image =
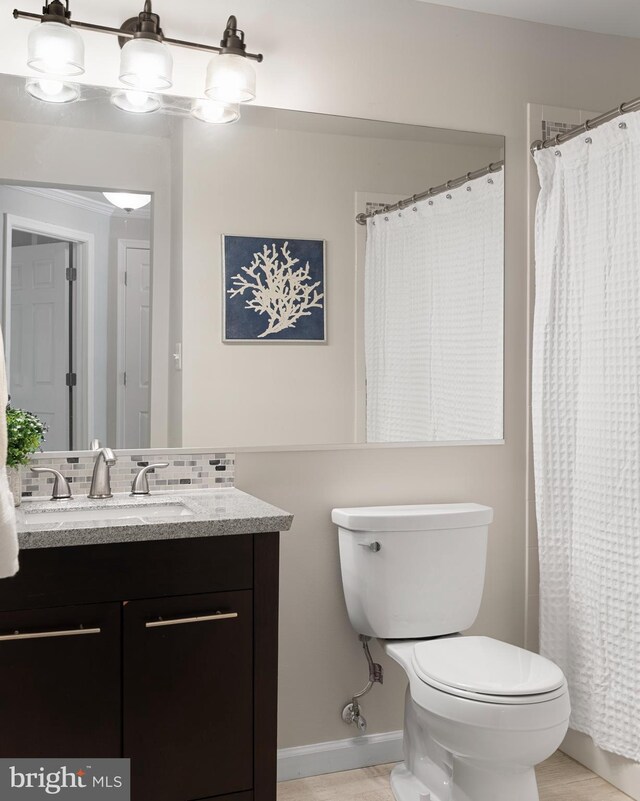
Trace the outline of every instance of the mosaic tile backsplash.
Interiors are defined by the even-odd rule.
[[[158,450],[131,455],[119,455],[116,450],[117,462],[111,469],[111,486],[114,493],[129,492],[133,479],[140,468],[152,463],[168,462],[170,467],[148,472],[150,490],[164,492],[191,489],[206,489],[234,486],[235,454],[222,452],[193,454],[170,452]],[[46,453],[34,455],[32,464],[42,467],[54,467],[69,480],[73,495],[86,495],[90,487],[96,454],[82,453],[74,456],[51,458]],[[28,466],[23,468],[23,497],[40,496],[46,497],[50,493],[54,478],[45,474],[33,474]]]
[[[564,123],[549,121],[542,121],[542,139],[545,140],[554,137],[559,134],[564,134],[576,127],[576,123]]]

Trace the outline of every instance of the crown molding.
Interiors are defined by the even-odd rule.
[[[125,219],[135,219],[146,220],[150,219],[150,211],[148,207],[127,213],[110,203],[106,200],[102,201],[84,196],[71,191],[53,188],[33,186],[16,186],[4,185],[8,188],[34,195],[50,200],[64,203],[71,206],[109,217],[119,217]]]

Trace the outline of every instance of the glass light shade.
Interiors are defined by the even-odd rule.
[[[26,87],[27,91],[32,97],[45,102],[61,104],[74,102],[80,98],[80,91],[78,86],[53,78],[35,78],[27,80]]]
[[[159,110],[161,106],[161,99],[156,95],[151,93],[134,90],[122,90],[113,93],[111,99],[113,104],[122,110],[130,113],[145,114],[151,113]]]
[[[57,76],[70,76],[79,75],[84,72],[84,41],[78,32],[69,26],[59,22],[43,22],[31,30],[28,39],[28,55],[27,62],[29,67],[39,72]]]
[[[139,38],[129,40],[122,49],[120,67],[120,80],[126,85],[142,91],[152,91],[170,88],[172,84],[173,59],[169,49],[164,43],[150,39]]]
[[[251,63],[246,57],[228,53],[214,56],[208,66],[205,90],[206,97],[225,103],[237,103],[246,102],[254,99],[256,95],[256,80],[255,71]]]
[[[228,104],[209,99],[196,99],[193,103],[191,109],[192,116],[203,122],[211,124],[226,124],[236,122],[240,117],[240,113],[237,104]]]
[[[151,196],[146,194],[119,192],[103,192],[104,197],[115,206],[125,211],[130,212],[144,207],[151,202]]]

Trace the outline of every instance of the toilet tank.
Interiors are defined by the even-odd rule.
[[[462,631],[470,627],[477,617],[482,597],[485,575],[488,527],[493,517],[492,508],[470,503],[433,505],[389,506],[333,509],[332,520],[339,528],[339,546],[343,588],[351,624],[358,633],[385,639],[428,638]]]

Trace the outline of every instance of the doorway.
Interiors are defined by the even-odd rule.
[[[126,239],[119,239],[118,244],[118,296],[117,319],[117,354],[118,386],[117,401],[118,406],[116,444],[118,448],[134,449],[150,447],[150,328],[151,294],[151,257],[149,241]]]
[[[86,447],[91,421],[92,366],[90,357],[92,337],[91,268],[93,256],[93,235],[5,214],[4,294],[3,319],[9,393],[12,406],[34,412],[47,426],[46,449],[50,451],[75,450]]]

